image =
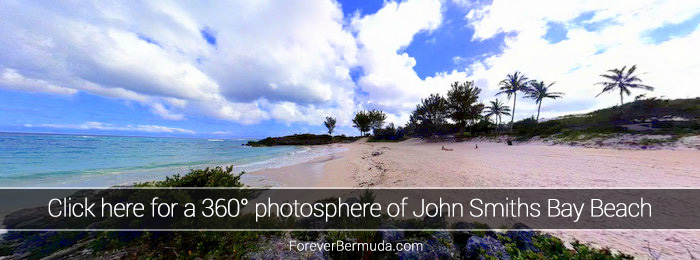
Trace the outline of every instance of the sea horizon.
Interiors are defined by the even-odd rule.
[[[5,187],[27,187],[46,186],[65,187],[130,185],[136,182],[152,181],[176,174],[185,175],[190,169],[234,165],[234,172],[249,172],[267,168],[277,168],[303,162],[319,156],[333,152],[332,148],[313,148],[302,146],[255,147],[243,146],[250,139],[238,138],[197,138],[111,135],[0,132],[0,163],[4,166],[0,173],[0,179]],[[244,174],[241,181],[253,185],[280,185],[266,180],[264,176]]]

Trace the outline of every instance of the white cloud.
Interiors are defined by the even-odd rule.
[[[151,111],[155,114],[159,115],[162,117],[166,119],[175,120],[180,120],[184,119],[184,115],[180,113],[174,113],[165,108],[162,103],[154,103],[151,108]]]
[[[438,93],[445,94],[451,82],[466,79],[466,73],[456,71],[439,73],[424,80],[419,77],[413,68],[416,63],[415,59],[402,50],[409,45],[418,32],[430,32],[439,28],[442,22],[442,2],[437,0],[410,0],[401,3],[387,2],[384,7],[374,14],[361,17],[355,17],[352,22],[353,29],[357,32],[358,45],[361,46],[359,60],[365,74],[359,81],[359,87],[370,95],[364,105],[371,108],[377,108],[390,112],[387,121],[402,124],[407,121],[410,112],[420,100],[432,93]]]
[[[70,94],[81,91],[103,96],[137,101],[165,119],[179,120],[192,113],[249,124],[272,118],[268,109],[291,101],[307,111],[333,111],[346,117],[355,110],[352,93],[355,86],[349,76],[350,67],[355,66],[357,48],[352,34],[344,28],[343,14],[336,2],[328,0],[279,3],[269,2],[252,3],[245,1],[198,3],[147,2],[105,4],[96,2],[62,3],[0,2],[1,29],[7,37],[0,38],[0,48],[8,51],[0,53],[0,68],[22,75],[30,72],[38,80],[31,84],[44,86],[30,88],[24,84],[23,90]],[[216,46],[209,44],[201,35],[204,28],[216,38]],[[4,84],[4,88],[17,88],[18,83]],[[309,122],[307,118],[284,120]]]
[[[105,130],[122,131],[137,132],[160,133],[176,133],[195,134],[196,132],[191,130],[180,128],[170,127],[155,125],[124,125],[122,126],[111,124],[91,121],[80,124],[37,124],[39,125],[26,124],[23,126],[28,127],[41,127],[63,129],[97,130]]]
[[[52,2],[0,1],[0,31],[5,32],[0,43],[0,59],[0,88],[65,95],[81,92],[137,102],[152,113],[169,120],[183,120],[191,116],[202,116],[248,124],[271,120],[287,124],[300,123],[319,125],[325,116],[336,116],[340,127],[348,127],[353,113],[359,109],[378,108],[389,112],[388,121],[403,124],[418,101],[432,93],[445,94],[453,81],[473,80],[483,89],[482,100],[492,100],[499,80],[518,69],[532,78],[557,82],[555,89],[567,93],[565,99],[543,103],[543,116],[554,116],[550,109],[556,108],[559,114],[608,106],[618,101],[614,94],[592,99],[599,89],[591,84],[599,81],[598,75],[613,67],[637,64],[646,83],[658,87],[652,95],[672,97],[696,97],[700,92],[688,78],[700,74],[700,60],[689,58],[700,39],[700,31],[657,44],[649,40],[646,32],[663,25],[681,22],[700,12],[700,4],[696,1],[524,1],[453,1],[457,6],[470,9],[463,23],[475,29],[474,41],[492,38],[500,33],[508,33],[502,54],[479,57],[455,57],[452,61],[463,69],[439,72],[422,80],[415,71],[416,60],[405,51],[417,33],[431,33],[443,26],[445,1],[427,0],[387,1],[377,13],[362,16],[344,17],[339,4],[331,0],[299,0],[284,3],[238,1],[216,2],[139,2],[106,4],[98,2]],[[543,39],[549,22],[563,23],[568,31],[566,40],[553,44]],[[570,20],[592,10],[596,13],[589,22],[607,23],[598,31],[589,31]],[[518,102],[518,117],[531,116],[536,108],[533,102]],[[364,73],[356,84],[350,77],[350,71],[357,69]],[[216,44],[211,44],[201,36],[204,29],[216,39]]]
[[[700,88],[692,87],[691,76],[700,74],[700,61],[689,57],[690,53],[696,52],[694,46],[700,42],[700,29],[680,38],[675,38],[658,44],[645,40],[646,32],[663,25],[683,21],[700,11],[700,3],[692,1],[675,2],[659,1],[641,1],[627,2],[605,1],[496,1],[492,4],[470,11],[465,20],[475,29],[474,39],[479,40],[489,38],[501,32],[515,33],[507,38],[503,52],[469,65],[470,78],[488,87],[487,96],[497,92],[497,82],[517,69],[530,77],[548,82],[556,81],[555,90],[567,93],[563,100],[548,100],[543,103],[543,116],[548,117],[610,106],[619,103],[619,95],[605,94],[596,99],[595,95],[599,93],[601,87],[592,85],[602,80],[599,76],[609,69],[638,64],[638,72],[645,83],[656,87],[656,91],[646,94],[650,96],[665,96],[671,98],[700,97]],[[553,44],[543,38],[547,29],[546,22],[561,22],[568,28],[567,39]],[[607,23],[597,30],[589,31],[571,20],[588,11],[597,11],[591,21],[602,21]],[[536,112],[535,102],[518,100],[516,118],[528,117]],[[636,90],[627,102],[635,96],[646,92]],[[549,109],[557,109],[555,113]]]
[[[0,75],[0,88],[33,92],[39,92],[56,94],[63,95],[72,95],[78,92],[77,90],[55,85],[44,80],[28,78],[20,74],[15,70],[5,68]]]

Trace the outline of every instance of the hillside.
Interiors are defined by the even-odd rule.
[[[560,133],[576,132],[585,133],[644,133],[680,135],[685,134],[700,134],[700,97],[690,99],[677,99],[673,100],[657,99],[649,99],[639,100],[622,105],[603,109],[580,115],[568,115],[553,120],[537,123],[532,119],[526,119],[515,123],[513,127],[513,134],[520,137],[547,136]]]

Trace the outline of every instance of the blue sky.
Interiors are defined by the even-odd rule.
[[[453,0],[358,1],[307,0],[253,3],[246,1],[214,2],[136,2],[132,3],[12,1],[0,2],[0,30],[4,32],[0,47],[0,131],[197,137],[214,138],[259,137],[309,132],[324,133],[322,122],[325,115],[338,118],[338,133],[356,135],[350,121],[355,111],[366,109],[382,109],[389,114],[388,121],[402,125],[418,101],[432,93],[445,94],[451,82],[473,80],[482,90],[481,102],[496,99],[497,83],[509,73],[521,71],[531,78],[555,83],[555,89],[566,93],[565,99],[543,103],[543,118],[584,112],[616,104],[620,97],[612,94],[594,98],[599,90],[594,84],[607,69],[637,64],[645,82],[657,88],[650,96],[681,98],[700,96],[700,88],[694,86],[690,76],[700,74],[700,59],[691,58],[700,42],[700,2],[635,1],[632,5],[605,1],[474,1]],[[516,119],[536,114],[536,104],[528,100],[518,100]]]

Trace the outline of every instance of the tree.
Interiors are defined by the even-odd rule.
[[[499,100],[495,98],[495,101],[490,101],[490,105],[485,107],[486,116],[489,117],[494,116],[496,117],[496,121],[497,129],[501,122],[501,116],[504,115],[510,115],[510,108]]]
[[[332,117],[329,117],[327,116],[324,122],[324,126],[328,129],[328,134],[331,135],[332,135],[333,132],[336,124],[336,119]]]
[[[482,90],[475,86],[473,81],[469,81],[461,84],[459,82],[455,82],[450,86],[452,87],[447,94],[447,99],[450,117],[453,121],[457,123],[462,130],[466,128],[468,122],[478,119],[483,109],[483,104],[478,104],[478,96]]]
[[[528,91],[527,97],[535,100],[538,105],[538,110],[537,115],[536,122],[539,122],[540,109],[542,104],[542,102],[545,98],[549,98],[553,99],[562,98],[565,93],[559,92],[549,92],[551,87],[556,83],[553,82],[547,85],[542,81],[538,82],[534,81],[530,83],[531,87],[529,93]]]
[[[355,117],[352,121],[353,123],[353,127],[359,128],[357,129],[360,130],[362,137],[366,133],[370,131],[370,129],[372,121],[370,117],[370,113],[367,111],[362,110],[356,113]]]
[[[506,78],[499,83],[501,91],[495,95],[506,94],[509,100],[513,95],[513,106],[512,110],[510,126],[512,130],[514,119],[517,96],[517,92],[522,92],[526,93],[528,90],[528,86],[529,79],[525,76],[516,71],[514,74],[508,74]]]
[[[603,90],[596,97],[606,92],[610,92],[616,89],[620,90],[620,97],[621,107],[624,103],[623,98],[625,94],[630,95],[631,93],[630,89],[636,88],[639,89],[643,89],[649,91],[653,91],[655,88],[647,85],[641,84],[642,80],[635,75],[633,75],[636,69],[636,65],[634,65],[627,70],[625,65],[622,69],[612,69],[607,71],[612,73],[610,74],[601,74],[600,76],[605,78],[609,81],[597,82],[596,85],[603,85]]]
[[[445,98],[437,94],[431,94],[427,99],[422,99],[420,104],[418,104],[410,116],[409,121],[407,124],[407,128],[417,134],[425,135],[430,134],[434,134],[442,129],[447,122],[449,115],[448,103]]]
[[[386,115],[383,111],[377,110],[371,110],[367,112],[370,119],[370,128],[371,128],[373,132],[378,129],[382,128],[387,116]]]

